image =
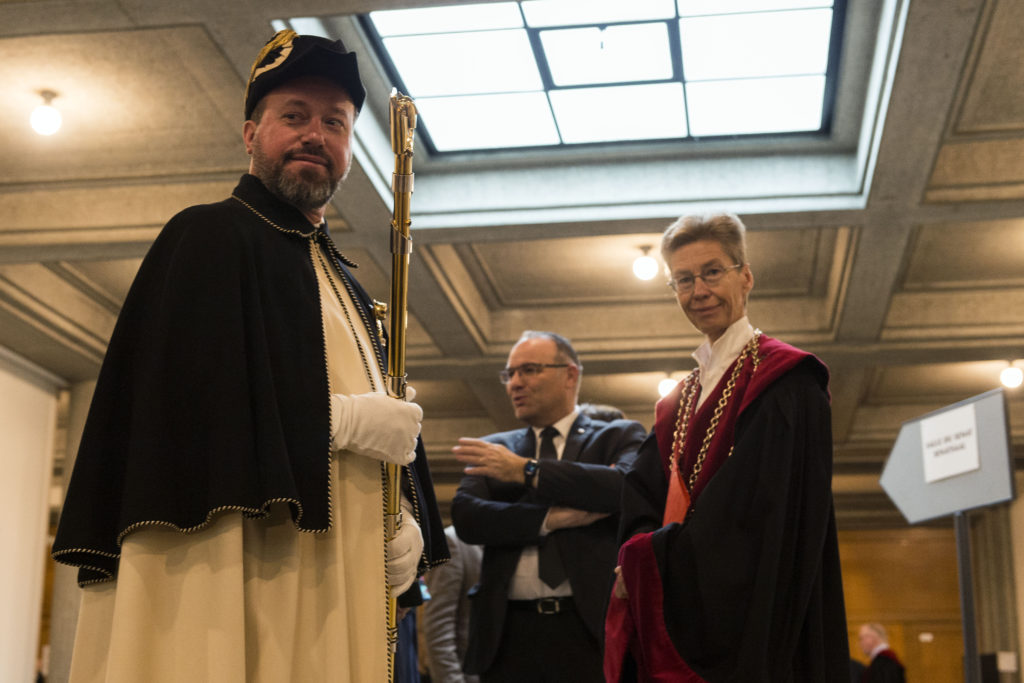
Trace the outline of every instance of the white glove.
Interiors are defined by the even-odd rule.
[[[419,405],[392,398],[382,393],[368,393],[357,395],[331,394],[331,417],[332,439],[335,450],[344,449],[388,463],[406,466],[415,459],[416,439],[420,432],[423,411]]]
[[[406,591],[412,585],[416,578],[418,563],[422,553],[424,545],[420,529],[415,519],[411,504],[403,497],[401,503],[403,512],[401,525],[394,539],[387,543],[387,580],[392,589],[392,594],[397,597]]]

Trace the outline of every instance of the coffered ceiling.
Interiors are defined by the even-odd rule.
[[[650,427],[658,380],[690,370],[698,336],[675,306],[662,281],[640,282],[631,274],[631,262],[678,214],[718,207],[739,212],[747,224],[755,286],[750,305],[751,322],[766,332],[819,354],[832,369],[837,504],[841,528],[904,524],[876,482],[901,422],[997,386],[999,370],[1024,354],[1024,52],[1019,37],[1024,5],[1010,0],[866,0],[850,2],[839,95],[846,100],[833,140],[766,141],[760,148],[738,140],[658,149],[624,146],[545,159],[513,154],[443,163],[417,156],[408,371],[427,416],[424,431],[440,497],[449,500],[461,474],[448,450],[456,438],[516,426],[496,373],[522,329],[553,329],[573,339],[585,364],[582,401],[613,404]],[[411,0],[293,0],[284,3],[127,0],[0,0],[0,150],[0,344],[71,383],[95,377],[118,311],[139,261],[164,222],[184,206],[222,199],[247,167],[241,136],[242,91],[251,60],[271,33],[270,20],[319,16],[325,29],[358,49],[371,98],[357,126],[356,166],[328,216],[334,233],[372,295],[388,300],[389,149],[379,119],[388,88],[348,16],[376,9],[438,4]],[[55,90],[65,127],[46,139],[30,132],[27,118],[43,89]],[[1007,391],[1016,457],[1024,457],[1024,401],[1014,390]]]

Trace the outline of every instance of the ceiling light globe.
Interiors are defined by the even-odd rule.
[[[59,111],[51,105],[39,105],[32,113],[30,119],[30,123],[32,127],[38,134],[46,136],[52,135],[60,129],[62,122],[62,117]]]
[[[671,378],[665,378],[660,381],[658,385],[658,392],[661,397],[666,396],[678,383],[678,381]]]
[[[1018,388],[1024,381],[1024,371],[1016,367],[1008,367],[1003,370],[1000,375],[1000,379],[1003,385],[1008,388]]]
[[[657,275],[658,269],[657,261],[652,257],[645,255],[637,258],[633,263],[633,271],[636,277],[642,280],[651,280]]]

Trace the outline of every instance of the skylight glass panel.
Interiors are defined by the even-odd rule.
[[[682,86],[676,83],[557,90],[550,93],[551,101],[563,140],[568,144],[602,142],[621,140],[638,140],[680,138],[686,135]]]
[[[728,81],[712,81],[689,83],[686,88],[690,119],[690,132],[694,137],[817,130],[821,124],[823,90],[825,82],[825,76],[801,76],[796,77],[755,79]]]
[[[674,0],[558,0],[529,0],[521,3],[523,12],[529,26],[538,27],[586,25],[675,18]]]
[[[516,2],[500,3],[370,12],[370,16],[380,36],[410,35],[430,33],[443,33],[523,27],[522,16]]]
[[[555,86],[659,80],[671,78],[673,74],[667,27],[663,22],[612,26],[605,28],[591,27],[540,31],[540,37]]]
[[[301,17],[291,19],[289,23],[291,28],[301,35],[315,35],[324,38],[329,38],[326,28],[319,17]],[[275,30],[281,30],[288,27],[282,25],[282,28],[275,28]]]
[[[832,110],[835,87],[839,49],[832,32],[841,31],[846,5],[828,0],[527,0],[374,12],[359,18],[393,83],[416,101],[419,111],[418,130],[431,152],[547,147],[644,140],[683,141],[698,138],[760,134],[827,133],[832,122],[822,115]]]
[[[411,95],[417,97],[542,90],[543,86],[525,29],[490,31],[385,38],[383,42]]]
[[[830,0],[677,0],[678,11],[680,16],[717,15],[744,12],[763,12],[804,8],[832,7],[834,3]]]
[[[831,9],[710,16],[681,19],[680,24],[684,74],[687,80],[696,80],[806,74],[824,74],[827,66]],[[723,50],[723,35],[728,37]]]
[[[555,145],[559,143],[559,138],[547,99],[543,92],[434,98],[424,98],[416,101],[417,110],[422,119],[431,121],[429,132],[437,151]]]

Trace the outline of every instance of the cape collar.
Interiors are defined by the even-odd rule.
[[[330,237],[326,219],[318,226],[313,227],[303,213],[269,191],[259,178],[249,173],[243,175],[232,193],[232,198],[253,213],[257,218],[281,232],[303,238],[324,238],[337,257],[348,266],[353,268],[358,267],[356,263],[349,259],[337,249]]]

